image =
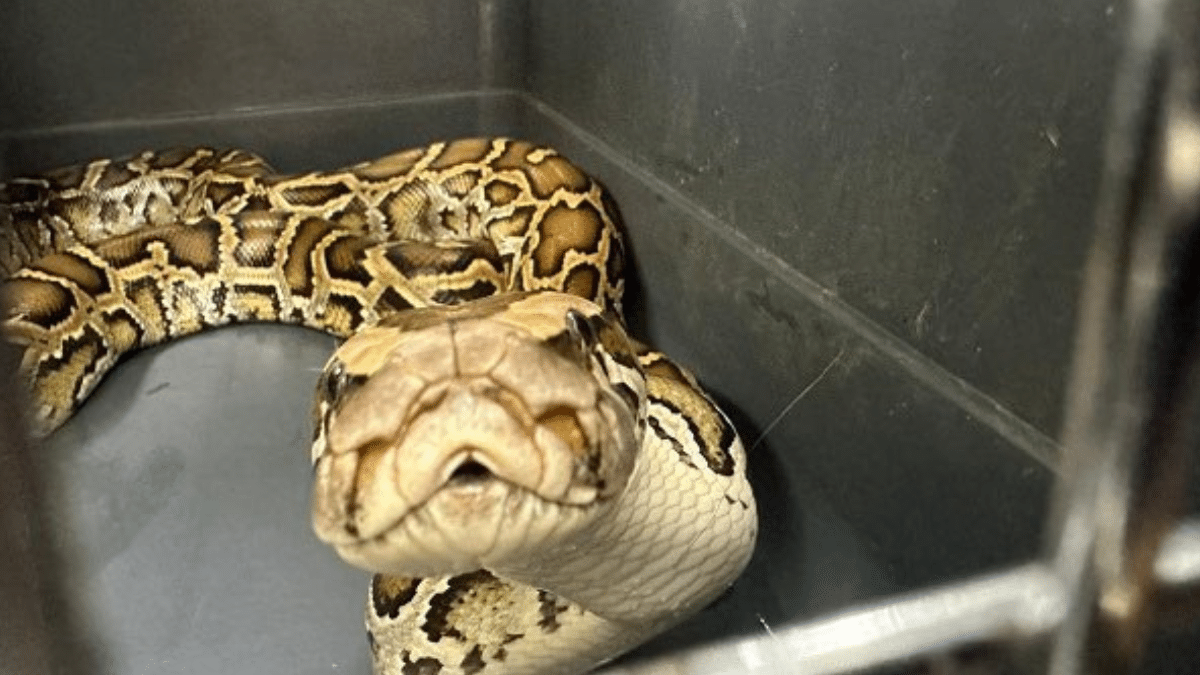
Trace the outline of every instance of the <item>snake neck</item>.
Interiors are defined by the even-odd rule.
[[[625,490],[610,503],[591,528],[586,528],[551,550],[533,552],[526,560],[493,570],[496,574],[555,594],[576,603],[603,618],[620,623],[664,628],[718,596],[746,566],[755,541],[756,511],[751,489],[741,473],[726,477],[704,469],[702,449],[681,434],[669,433],[674,425],[664,424],[654,433],[646,433],[639,458]],[[744,461],[744,452],[739,440],[731,448],[735,461]],[[745,532],[743,536],[730,539],[730,532]]]

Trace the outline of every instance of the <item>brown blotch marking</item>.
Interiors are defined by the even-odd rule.
[[[347,232],[325,247],[323,254],[326,268],[331,278],[351,281],[365,287],[371,283],[373,277],[362,265],[364,250],[372,245],[370,241]]]
[[[483,160],[491,151],[491,140],[484,138],[476,138],[472,139],[462,139],[450,142],[442,150],[436,159],[429,165],[431,169],[439,170],[465,163],[477,163]]]
[[[672,362],[659,353],[655,353],[642,362],[642,366],[645,372],[648,377],[657,377],[675,381],[692,386],[692,380],[688,375]]]
[[[456,305],[496,295],[500,290],[492,281],[480,279],[465,289],[440,289],[433,293],[430,299],[434,304],[445,305]]]
[[[441,671],[443,667],[440,661],[431,657],[423,657],[419,658],[415,661],[410,661],[411,655],[406,651],[403,655],[403,664],[401,670],[402,675],[438,675]]]
[[[431,201],[428,192],[431,186],[426,181],[418,181],[404,186],[382,202],[380,206],[385,216],[394,229],[395,235],[399,238],[413,238],[423,235],[427,236],[432,230],[429,215]]]
[[[477,186],[481,178],[481,173],[477,170],[464,170],[448,177],[440,182],[445,191],[455,197],[462,198],[473,189]]]
[[[87,376],[96,372],[101,360],[110,352],[103,337],[91,325],[85,325],[78,335],[73,335],[64,340],[61,346],[61,355],[45,359],[38,364],[34,377],[37,389],[50,393],[50,398],[75,402],[84,394],[83,387]]]
[[[657,402],[680,416],[686,422],[690,434],[699,444],[701,455],[710,469],[720,475],[728,476],[734,473],[734,461],[732,454],[725,449],[733,443],[736,433],[723,415],[718,412],[711,402],[691,385],[678,381],[654,377],[647,379],[649,394]]]
[[[461,661],[460,666],[462,668],[464,675],[473,675],[484,669],[486,663],[482,656],[483,653],[480,645],[476,644]]]
[[[250,267],[271,267],[276,260],[275,250],[283,225],[279,217],[263,217],[264,214],[244,214],[235,221],[235,228],[238,233],[238,242],[234,249],[234,258],[238,264]]]
[[[61,218],[71,224],[78,229],[83,229],[87,226],[94,227],[92,212],[94,200],[87,196],[78,195],[68,197],[56,196],[50,199],[44,207],[45,216]]]
[[[126,309],[119,307],[103,315],[103,320],[107,328],[107,332],[112,350],[117,353],[122,353],[142,344],[145,336],[144,330],[138,322]]]
[[[268,196],[264,194],[251,194],[246,200],[244,204],[239,210],[244,213],[261,212],[268,212],[272,210],[273,206]]]
[[[409,603],[415,595],[422,579],[381,574],[375,574],[371,583],[371,595],[373,608],[376,615],[380,617],[397,618],[402,607]]]
[[[571,250],[586,252],[595,252],[603,225],[598,213],[591,204],[583,203],[576,208],[560,205],[553,207],[546,212],[543,221],[539,226],[540,236],[536,247],[532,252],[535,274],[541,277],[550,277],[562,270],[566,253]]]
[[[31,322],[49,329],[68,319],[76,309],[77,305],[76,299],[69,289],[56,282],[39,279],[16,277],[5,282],[3,286],[3,298],[9,316],[23,316]]]
[[[210,202],[218,208],[243,192],[243,188],[240,184],[223,182],[210,182],[205,189],[205,195]]]
[[[600,273],[594,266],[584,263],[580,263],[567,274],[563,284],[563,291],[599,303],[600,289]]]
[[[359,299],[353,296],[333,294],[328,297],[325,306],[317,318],[317,327],[338,336],[347,336],[362,323],[364,307]]]
[[[152,153],[146,158],[146,162],[149,167],[153,169],[162,169],[176,166],[195,154],[202,154],[211,153],[209,149],[199,148],[177,147],[179,148],[171,148],[163,151]]]
[[[538,590],[539,611],[540,617],[538,621],[538,625],[545,633],[552,633],[562,626],[558,620],[559,615],[567,611],[569,605],[559,603],[557,596],[545,590]]]
[[[242,321],[254,320],[267,321],[272,320],[279,316],[281,310],[278,289],[274,286],[262,284],[233,284],[226,306],[227,311],[231,319]]]
[[[575,192],[584,192],[590,187],[590,179],[569,161],[558,155],[550,155],[537,164],[526,164],[522,168],[528,179],[533,193],[539,198],[543,199],[551,197],[556,191],[563,188]]]
[[[128,182],[133,179],[138,177],[139,174],[129,169],[124,162],[110,162],[102,171],[95,185],[95,189],[100,190],[107,190]]]
[[[237,177],[246,178],[265,175],[273,171],[269,165],[261,158],[248,152],[236,149],[223,153],[218,161],[220,170],[226,174]]]
[[[493,180],[487,184],[484,190],[487,200],[492,204],[496,206],[505,206],[520,196],[521,192],[520,188],[502,180]]]
[[[123,267],[153,258],[150,244],[158,242],[166,247],[169,264],[190,268],[201,274],[216,272],[220,264],[219,249],[220,225],[216,220],[205,219],[186,226],[176,225],[157,227],[116,237],[96,245],[95,252],[114,267]]]
[[[104,200],[99,203],[99,213],[97,219],[103,223],[110,223],[121,219],[122,211],[118,204],[110,200]],[[131,197],[126,197],[126,202],[130,201]]]
[[[388,245],[384,250],[384,256],[402,276],[409,278],[421,275],[440,275],[465,271],[475,260],[482,259],[498,263],[499,255],[493,243],[487,240],[451,242],[439,244],[423,242],[400,242]]]
[[[517,169],[523,169],[529,165],[527,156],[532,150],[536,149],[534,145],[526,141],[510,141],[506,143],[505,148],[501,155],[492,161],[492,165],[496,170]]]
[[[433,643],[447,637],[463,642],[467,638],[456,629],[455,612],[460,608],[469,604],[492,607],[496,607],[502,600],[507,601],[508,587],[485,569],[452,577],[447,582],[447,589],[431,598],[424,622],[420,627]]]
[[[81,164],[65,167],[48,172],[44,176],[53,189],[59,190],[72,188],[77,186],[81,183],[91,164]]]
[[[406,309],[410,309],[414,306],[406,299],[394,288],[390,286],[384,290],[376,304],[376,311],[381,314],[387,312],[401,311]]]
[[[326,212],[326,217],[330,220],[336,222],[339,228],[360,233],[366,233],[370,228],[369,218],[368,214],[375,209],[370,206],[359,196],[353,196],[342,207],[333,212]]]
[[[608,254],[606,260],[606,269],[609,279],[614,281],[623,277],[626,266],[626,254],[623,236],[623,221],[615,202],[607,190],[603,190],[601,201],[602,207],[607,215],[611,224]]]
[[[149,244],[157,239],[153,236],[157,227],[155,230],[132,233],[116,237],[96,244],[94,248],[95,253],[115,268],[121,268],[151,259],[152,255]]]
[[[418,148],[391,154],[383,157],[357,166],[352,169],[353,174],[363,179],[373,181],[388,179],[402,175],[410,171],[427,152],[426,148]]]
[[[279,193],[285,201],[292,205],[310,206],[323,204],[341,197],[351,192],[349,187],[339,182],[304,185],[294,185],[283,188]]]
[[[127,299],[128,304],[136,308],[139,315],[143,318],[142,324],[165,328],[167,327],[165,308],[162,303],[162,295],[157,278],[141,277],[123,283],[122,293]]]
[[[226,306],[229,294],[229,289],[227,284],[223,283],[219,283],[212,289],[210,301],[210,305],[219,315],[223,316],[227,315]]]
[[[318,244],[328,235],[338,228],[327,220],[316,218],[309,218],[300,223],[296,228],[295,233],[288,246],[283,270],[286,283],[293,294],[305,297],[311,296],[313,289],[312,276],[313,272],[312,255]]]
[[[529,230],[530,224],[537,211],[537,207],[533,205],[528,205],[515,208],[510,216],[492,221],[488,228],[493,237],[516,237],[525,235]]]
[[[605,262],[607,277],[611,285],[616,286],[623,277],[625,266],[625,256],[624,249],[619,237],[613,236],[610,240],[609,250]]]

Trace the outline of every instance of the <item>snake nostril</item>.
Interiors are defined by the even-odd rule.
[[[486,467],[473,459],[469,459],[458,466],[450,476],[447,482],[453,484],[472,484],[485,481],[492,477],[492,472]]]

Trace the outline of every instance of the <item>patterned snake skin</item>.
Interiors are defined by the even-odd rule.
[[[621,315],[625,250],[616,207],[603,187],[553,150],[507,139],[466,139],[405,151],[336,171],[282,176],[251,153],[197,148],[94,162],[0,185],[0,255],[6,337],[23,350],[21,373],[31,392],[29,424],[37,435],[47,435],[67,420],[120,358],[136,349],[223,325],[257,320],[298,324],[346,338],[319,376],[314,417],[313,529],[346,561],[375,573],[365,616],[375,672],[390,675],[580,673],[615,656],[697,611],[727,587],[746,565],[756,537],[756,508],[745,474],[745,454],[734,428],[686,371],[627,335]]]

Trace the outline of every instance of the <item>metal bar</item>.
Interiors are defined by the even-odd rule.
[[[844,672],[852,668],[864,668],[910,658],[917,654],[949,651],[957,647],[1016,640],[1041,634],[1060,623],[1067,601],[1051,570],[1040,564],[1031,564],[1000,574],[953,585],[898,597],[889,602],[778,633],[772,643],[797,663],[796,673],[817,674]]]
[[[826,675],[861,670],[916,658],[935,656],[984,645],[1007,644],[1048,633],[1060,623],[1068,601],[1052,569],[1038,562],[962,582],[889,598],[877,603],[804,624],[770,630],[752,637],[715,644],[667,658],[605,671],[605,675],[645,675],[669,672],[683,672],[722,675],[759,672],[786,675]]]
[[[1000,646],[1010,658],[1016,645],[1036,643],[1036,638],[1051,635],[1061,626],[1070,602],[1054,567],[1033,562],[1006,571],[936,588],[882,599],[876,603],[798,625],[772,628],[765,625],[762,634],[706,646],[656,659],[606,669],[603,675],[658,675],[683,672],[704,675],[768,672],[783,675],[826,675],[861,671],[898,662],[951,663],[937,672],[956,672],[953,653],[972,653],[989,646]],[[1153,565],[1158,586],[1195,600],[1200,587],[1200,519],[1184,521],[1166,538]],[[1035,667],[1042,665],[1037,658],[1020,664]],[[989,664],[970,672],[988,672]]]
[[[1155,563],[1162,541],[1177,518],[1183,493],[1190,415],[1198,396],[1197,333],[1200,328],[1200,226],[1197,217],[1200,158],[1200,125],[1196,107],[1196,3],[1143,0],[1134,3],[1126,57],[1118,79],[1095,243],[1086,272],[1064,440],[1065,471],[1056,500],[1056,522],[1051,534],[1052,559],[1070,597],[1066,621],[1052,648],[1051,674],[1126,672],[1136,660],[1152,623],[1156,592]]]

